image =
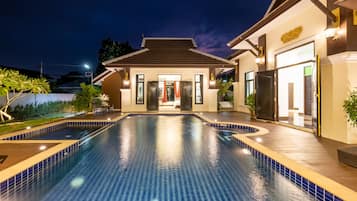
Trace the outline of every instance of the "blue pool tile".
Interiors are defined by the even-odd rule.
[[[330,192],[326,191],[325,192],[325,200],[328,201],[333,201],[333,196]]]

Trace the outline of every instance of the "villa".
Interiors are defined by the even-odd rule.
[[[76,100],[70,103],[62,103],[57,106],[20,106],[31,112],[41,108],[40,118],[8,121],[0,125],[0,200],[25,201],[52,200],[69,200],[162,201],[283,200],[357,201],[357,128],[350,125],[343,109],[344,101],[357,86],[357,5],[354,0],[273,0],[263,18],[226,44],[235,52],[226,59],[200,51],[193,38],[143,38],[140,50],[103,62],[106,70],[95,78],[91,74],[91,85],[82,86],[82,93],[75,96]],[[22,77],[16,73],[1,72],[6,99],[19,84],[13,81],[13,77]],[[23,86],[31,85],[33,93],[39,91],[37,83],[44,85],[41,80],[20,79]],[[64,108],[63,104],[77,110],[72,112],[60,111],[60,118],[53,118],[59,111],[51,112],[49,108]],[[108,95],[110,107],[114,110],[108,110],[107,98],[97,90],[93,89],[93,84],[102,85],[102,92]],[[234,76],[233,84],[222,86],[220,80],[227,80]],[[234,90],[223,98],[218,88]],[[43,113],[49,113],[50,119],[42,119]],[[255,113],[247,114],[255,108],[257,120],[253,118]],[[94,106],[106,109],[98,113]],[[4,88],[8,83],[11,90]],[[231,103],[230,108],[222,106]],[[351,110],[357,109],[352,103]]]
[[[94,79],[95,84],[102,84],[103,92],[109,95],[110,99],[110,103],[115,109],[119,109],[123,112],[166,111],[217,111],[217,92],[215,80],[218,73],[231,70],[236,66],[233,62],[198,50],[195,41],[191,38],[143,38],[141,47],[142,49],[126,55],[103,62],[107,70]]]
[[[256,113],[258,118],[289,124],[309,129],[319,136],[347,143],[357,143],[357,130],[349,125],[342,107],[344,101],[352,90],[357,87],[357,70],[356,66],[357,58],[357,11],[343,7],[331,0],[316,1],[312,0],[288,0],[284,1],[274,0],[262,19],[229,42],[228,46],[236,52],[228,58],[237,64],[239,70],[234,85],[235,89],[235,109],[239,111],[248,112],[244,101],[249,94],[256,93]],[[343,5],[352,5],[351,1],[346,1]]]

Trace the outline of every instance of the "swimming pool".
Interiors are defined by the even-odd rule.
[[[190,115],[172,116],[142,115],[127,118],[81,146],[81,151],[68,159],[42,172],[17,190],[6,195],[11,200],[132,200],[162,201],[171,200],[177,201],[226,200],[314,200],[311,197],[281,175],[244,152],[241,147],[234,143],[218,137],[217,130],[204,124],[200,119]]]

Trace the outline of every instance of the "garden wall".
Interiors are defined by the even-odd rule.
[[[76,94],[58,93],[50,93],[48,94],[36,94],[38,95],[30,94],[25,94],[20,98],[16,100],[12,105],[11,103],[11,107],[14,107],[18,105],[20,106],[24,106],[28,104],[32,104],[37,105],[35,104],[40,104],[48,102],[56,102],[60,101],[65,102],[72,101],[75,95]],[[3,105],[5,101],[5,97],[0,97],[0,105]],[[11,97],[14,94],[10,94]]]

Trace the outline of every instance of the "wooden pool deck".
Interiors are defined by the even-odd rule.
[[[204,116],[213,120],[222,121],[239,122],[253,125],[265,128],[269,130],[268,134],[259,137],[263,140],[260,144],[293,160],[345,186],[357,192],[357,169],[338,162],[337,152],[337,148],[350,145],[324,138],[317,137],[311,133],[306,132],[273,123],[268,123],[257,121],[250,121],[249,115],[237,112],[222,112],[220,113],[203,113]],[[254,140],[256,137],[251,136],[250,138]]]

